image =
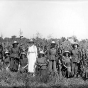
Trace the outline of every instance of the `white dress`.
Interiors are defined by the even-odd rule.
[[[37,47],[34,45],[30,46],[28,48],[27,59],[28,57],[28,72],[30,72],[34,73],[35,71],[35,66],[37,55]]]

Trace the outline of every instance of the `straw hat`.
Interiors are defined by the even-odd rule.
[[[73,42],[72,45],[73,46],[77,45],[78,48],[79,44],[77,42]]]
[[[64,51],[63,56],[67,56],[66,55],[67,52],[69,56],[71,54],[70,51]]]
[[[40,51],[40,54],[44,54],[44,52],[42,51]]]
[[[29,43],[34,43],[33,39],[31,39],[30,38]]]
[[[7,50],[6,49],[5,54],[8,54],[10,52]]]
[[[23,55],[26,55],[25,52],[20,53]]]
[[[51,44],[55,44],[55,41],[52,41]]]
[[[14,41],[13,44],[18,44],[18,42],[16,41]]]

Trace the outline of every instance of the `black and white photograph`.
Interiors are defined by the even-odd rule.
[[[0,88],[53,88],[88,88],[88,1],[86,0],[0,0]]]

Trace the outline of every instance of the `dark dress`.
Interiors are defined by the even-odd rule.
[[[27,57],[26,56],[25,54],[23,58],[21,54],[20,61],[20,65],[21,67],[25,67],[27,65],[28,61]]]
[[[10,70],[14,72],[17,72],[18,70],[19,63],[20,53],[20,48],[18,47],[14,48],[11,48],[10,55]]]

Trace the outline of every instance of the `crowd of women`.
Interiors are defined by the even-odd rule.
[[[79,44],[77,42],[71,43],[72,49],[65,49],[63,50],[55,41],[51,41],[50,47],[49,48],[45,47],[47,49],[41,48],[36,46],[33,40],[29,40],[31,41],[28,41],[28,47],[26,49],[19,45],[20,44],[16,41],[14,41],[11,48],[9,49],[7,49],[3,50],[3,47],[1,43],[0,48],[0,63],[2,66],[2,68],[13,72],[21,71],[19,72],[26,71],[28,73],[33,75],[34,77],[37,74],[38,75],[46,74],[47,71],[49,74],[60,74],[64,77],[68,77],[66,78],[73,77],[83,77],[87,78],[88,76],[88,65],[87,60],[88,62],[87,53],[84,52],[84,49],[80,49]]]

